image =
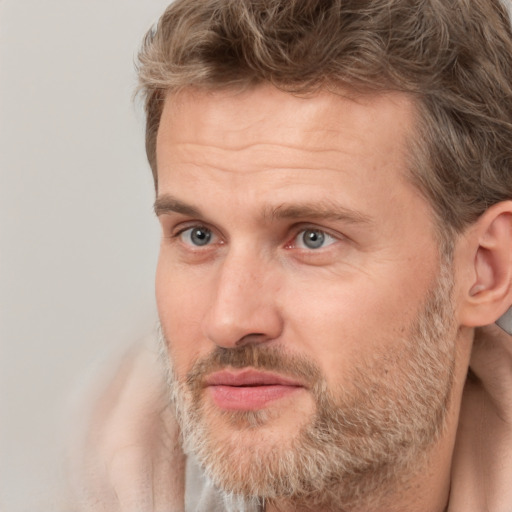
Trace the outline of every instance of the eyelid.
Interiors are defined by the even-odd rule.
[[[326,249],[338,241],[350,240],[347,236],[339,232],[313,223],[301,222],[291,227],[291,236],[287,236],[288,240],[283,247],[286,249],[296,249],[311,253]],[[182,220],[165,229],[165,223],[162,221],[165,216],[164,214],[160,218],[164,228],[164,232],[167,232],[167,237],[176,240],[180,238],[182,234],[189,230],[196,228],[203,228],[209,230],[212,235],[212,240],[202,248],[204,249],[216,244],[226,244],[226,238],[217,228],[212,226],[208,223],[197,219],[187,220]],[[296,241],[298,236],[302,233],[308,230],[321,232],[333,240],[330,243],[317,249],[305,247],[297,247]],[[201,250],[201,246],[196,246],[189,244],[185,245]]]
[[[286,245],[286,248],[293,249],[293,248],[305,251],[312,252],[319,251],[328,247],[332,245],[338,241],[345,240],[347,237],[339,233],[334,233],[332,230],[312,224],[301,224],[297,226],[296,225],[293,234],[290,240]],[[296,242],[297,238],[304,232],[309,230],[312,231],[317,231],[322,233],[333,240],[332,242],[320,248],[316,249],[305,247],[297,247]]]
[[[206,222],[201,221],[197,220],[179,220],[181,221],[172,224],[167,231],[169,232],[171,237],[178,237],[184,232],[190,229],[195,228],[202,228],[207,229],[213,233],[217,231]]]
[[[223,244],[223,240],[220,234],[214,228],[203,222],[190,221],[180,223],[171,230],[170,238],[177,240],[180,240],[183,245],[190,249],[197,251],[205,250],[215,244]],[[211,238],[208,243],[202,246],[193,244],[184,240],[183,236],[186,232],[195,229],[203,229],[209,231],[211,235]]]

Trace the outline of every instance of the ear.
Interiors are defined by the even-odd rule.
[[[468,231],[464,246],[464,251],[470,251],[463,257],[470,267],[462,289],[463,297],[461,306],[460,317],[461,324],[470,327],[484,326],[494,323],[512,304],[512,201],[505,201],[496,204],[489,208]]]

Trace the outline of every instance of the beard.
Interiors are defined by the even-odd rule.
[[[287,352],[280,344],[249,344],[234,348],[217,347],[207,356],[196,361],[184,379],[174,373],[172,361],[167,354],[168,342],[161,333],[161,344],[167,364],[169,390],[182,433],[184,451],[193,454],[212,482],[228,495],[263,503],[284,502],[291,508],[333,510],[375,507],[395,491],[404,487],[426,464],[429,451],[439,439],[444,429],[453,385],[457,330],[453,319],[451,266],[441,265],[439,275],[412,324],[405,327],[406,336],[383,344],[384,348],[356,360],[342,385],[330,389],[319,367],[308,358]],[[279,373],[305,381],[314,403],[314,412],[295,428],[290,424],[285,435],[272,435],[272,424],[279,416],[278,407],[254,411],[223,411],[207,403],[204,396],[205,378],[211,373],[227,368],[247,367]]]

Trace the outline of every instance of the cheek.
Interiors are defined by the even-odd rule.
[[[319,366],[325,378],[331,384],[345,380],[348,373],[357,359],[370,350],[373,340],[371,322],[375,319],[375,312],[360,290],[353,290],[347,286],[324,286],[323,293],[314,293],[310,290],[297,290],[288,297],[288,339],[293,340],[294,348],[312,358]]]
[[[199,355],[201,344],[201,336],[200,327],[204,309],[205,294],[201,287],[191,285],[190,280],[183,277],[183,273],[169,265],[163,265],[160,260],[157,267],[155,288],[158,313],[161,324],[168,343],[168,350],[173,359],[176,372],[180,375],[184,374]]]
[[[321,368],[329,383],[346,383],[355,366],[364,366],[366,361],[370,361],[374,355],[383,351],[397,349],[400,339],[407,338],[410,328],[422,307],[423,299],[432,282],[424,277],[416,279],[396,268],[392,274],[394,279],[368,279],[368,275],[341,282],[335,280],[324,282],[322,287],[306,287],[287,294],[288,311],[289,339],[295,340],[297,350],[310,354]]]

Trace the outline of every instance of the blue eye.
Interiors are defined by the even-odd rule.
[[[333,237],[321,230],[315,229],[305,229],[298,234],[295,240],[296,247],[314,250],[322,248],[332,244],[336,241]]]
[[[183,242],[189,244],[200,247],[206,245],[210,242],[212,238],[212,234],[211,230],[207,228],[202,226],[194,227],[182,231],[179,235]]]

